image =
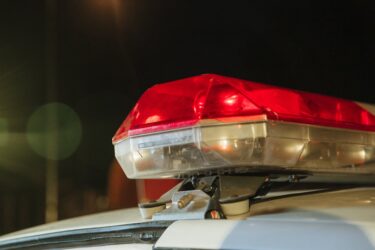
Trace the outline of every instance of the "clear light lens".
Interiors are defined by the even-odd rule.
[[[281,171],[286,170],[291,171],[296,170],[312,172],[357,173],[375,173],[375,168],[363,167],[364,163],[374,160],[375,134],[347,130],[280,122],[266,121],[232,124],[226,124],[220,123],[208,126],[197,126],[185,129],[154,134],[130,137],[114,145],[116,156],[128,178],[151,178],[174,177],[204,173],[236,171],[267,171],[276,170]]]

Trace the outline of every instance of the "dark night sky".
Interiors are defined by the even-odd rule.
[[[88,1],[61,1],[59,15],[59,68],[60,76],[70,82],[74,82],[61,95],[71,98],[71,91],[76,90],[75,99],[96,91],[111,90],[128,96],[131,104],[145,88],[156,82],[161,82],[207,72],[211,72],[300,89],[365,101],[374,101],[365,89],[374,81],[375,5],[370,1],[359,1],[334,3],[327,1],[323,4],[315,1],[270,1],[116,1],[86,0]]]
[[[71,188],[78,186],[89,186],[104,190],[107,179],[107,170],[113,156],[111,138],[123,119],[144,90],[155,83],[205,73],[214,73],[367,102],[375,102],[375,96],[370,89],[375,82],[375,5],[373,1],[263,1],[198,1],[188,0],[184,1],[100,0],[62,0],[58,2],[56,17],[57,51],[56,63],[58,90],[56,101],[66,103],[77,112],[82,122],[83,133],[81,144],[72,156],[60,163],[62,183],[72,183]],[[33,110],[46,102],[45,60],[46,56],[46,13],[44,0],[10,0],[0,2],[0,85],[2,89],[0,101],[1,116],[8,120],[9,132],[18,133],[25,131],[25,125]],[[7,174],[32,175],[29,170],[35,165],[43,165],[43,159],[34,155],[21,141],[26,153],[20,153],[9,160],[28,161],[17,168],[3,168]],[[41,167],[32,181],[41,182]]]

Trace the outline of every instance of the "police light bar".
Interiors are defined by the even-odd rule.
[[[153,86],[145,92],[122,124],[113,138],[116,158],[129,178],[151,178],[178,177],[205,174],[256,172],[271,172],[278,171],[318,173],[326,172],[335,173],[375,173],[375,167],[368,163],[375,160],[375,116],[363,106],[351,101],[232,78],[211,74],[206,74]]]

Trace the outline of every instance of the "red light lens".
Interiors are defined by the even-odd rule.
[[[218,119],[226,117],[235,117],[265,114],[269,120],[276,120],[359,130],[375,131],[375,117],[366,110],[354,102],[341,99],[272,86],[238,79],[210,74],[206,74],[154,86],[145,92],[119,129],[113,139],[113,143],[129,136],[156,132],[191,126],[204,119]]]
[[[259,114],[263,113],[263,111],[252,103],[252,102],[241,93],[230,85],[226,84],[215,84],[211,86],[211,87],[204,106],[204,109],[202,119],[213,119],[222,117],[241,116],[245,116]]]

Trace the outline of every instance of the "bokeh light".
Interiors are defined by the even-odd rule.
[[[27,138],[30,145],[35,152],[41,156],[53,160],[59,160],[64,159],[72,155],[76,150],[81,141],[82,129],[80,118],[74,110],[65,104],[61,103],[50,103],[38,108],[31,116],[27,125]],[[51,153],[51,148],[52,146],[55,150]]]

